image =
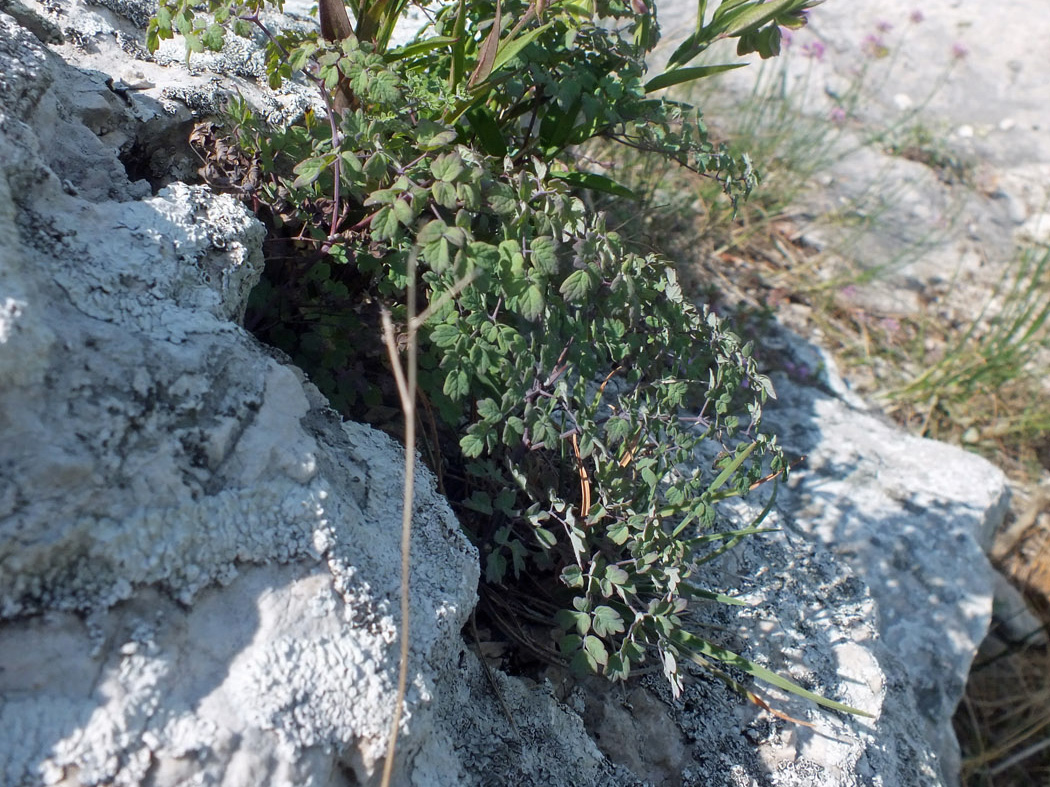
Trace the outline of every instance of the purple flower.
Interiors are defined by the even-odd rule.
[[[876,23],[876,30],[879,32],[884,34],[889,32],[893,29],[893,25],[889,22],[884,20],[881,20]]]
[[[913,24],[921,24],[925,19],[924,15],[922,11],[918,9],[912,11],[909,17],[909,21]]]
[[[796,364],[791,361],[785,360],[783,363],[783,367],[788,376],[799,381],[805,381],[810,378],[812,373],[808,366],[804,363]]]
[[[814,41],[804,45],[802,50],[806,57],[812,59],[819,61],[823,60],[826,50],[826,49],[823,43],[819,41]]]
[[[887,57],[890,51],[884,42],[882,38],[873,34],[868,34],[864,39],[862,45],[862,51],[867,55],[875,59],[881,59]]]
[[[829,120],[836,125],[840,126],[845,124],[847,117],[846,111],[842,107],[836,106],[831,109],[829,113]]]
[[[963,60],[968,56],[969,52],[968,48],[960,42],[955,42],[952,47],[952,57],[956,60]]]

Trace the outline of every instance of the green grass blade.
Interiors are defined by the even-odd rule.
[[[706,14],[707,0],[698,0],[698,6],[696,28],[698,32],[702,30],[704,26],[704,22]]]
[[[739,63],[683,68],[677,68],[663,73],[647,82],[644,89],[648,93],[661,89],[697,80],[709,76],[744,67],[748,63]]]
[[[717,536],[725,535],[729,537],[725,544],[712,552],[696,560],[696,565],[701,565],[715,559],[736,546],[747,536],[763,532],[775,532],[775,528],[760,529],[757,527],[766,517],[772,509],[775,502],[778,484],[774,482],[773,492],[762,510],[753,521],[750,528],[726,534],[713,534]],[[698,544],[706,536],[702,536],[695,540]],[[690,546],[695,542],[690,541]]]
[[[457,88],[465,75],[466,49],[465,22],[465,0],[460,0],[453,29],[453,37],[456,42],[453,47],[451,67],[449,74],[449,86],[453,89]]]
[[[552,21],[531,30],[523,34],[511,41],[504,42],[499,48],[493,64],[492,71],[497,71],[503,66],[519,54],[527,45],[531,43],[540,35],[552,26]]]
[[[703,535],[686,541],[690,546],[697,546],[718,541],[737,539],[741,539],[748,536],[757,534],[773,532],[779,532],[778,528],[764,528],[750,527],[748,528]]]
[[[733,477],[739,467],[753,451],[756,447],[758,443],[752,443],[743,450],[739,452],[733,460],[722,471],[716,478],[708,489],[708,493],[713,493],[723,486],[729,478]]]
[[[681,630],[674,630],[669,636],[670,641],[681,649],[691,658],[702,666],[706,666],[704,657],[710,658],[736,668],[757,679],[795,695],[812,701],[825,708],[873,719],[873,714],[832,700],[810,691],[775,673],[754,663],[734,652],[716,645],[706,640]]]
[[[384,57],[387,62],[393,62],[418,56],[456,43],[456,38],[445,36],[436,36],[421,41],[417,41],[392,50],[388,51]]]
[[[571,185],[635,200],[641,199],[637,194],[609,177],[593,173],[556,171],[550,173],[550,177],[566,182]]]
[[[729,12],[735,9],[743,4],[751,2],[753,0],[723,0],[715,11],[712,22],[719,21],[726,17]]]
[[[477,64],[468,81],[468,87],[473,88],[478,84],[484,82],[491,75],[499,44],[499,37],[502,31],[502,11],[501,0],[496,0],[493,22],[486,38],[480,50]]]
[[[749,602],[744,601],[727,595],[698,588],[688,583],[682,582],[678,586],[683,596],[687,596],[709,600],[728,605],[735,606],[750,606]]]
[[[701,53],[709,45],[709,41],[702,41],[700,37],[700,33],[696,32],[685,39],[672,54],[668,62],[669,67],[673,67],[683,65],[691,60]]]
[[[741,8],[725,18],[724,23],[726,28],[723,34],[730,37],[737,36],[760,27],[775,19],[779,15],[805,3],[798,0],[771,0],[767,2]]]

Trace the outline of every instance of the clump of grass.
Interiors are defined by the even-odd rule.
[[[921,163],[933,170],[941,181],[949,185],[960,183],[972,187],[976,181],[976,167],[974,161],[961,155],[944,142],[947,135],[945,131],[932,129],[924,123],[918,122],[903,128],[888,137],[885,142],[885,150],[892,155]]]
[[[913,359],[923,371],[885,394],[892,412],[921,434],[977,448],[992,458],[1002,457],[1015,467],[1026,467],[1032,475],[1038,475],[1042,442],[1050,430],[1050,397],[1047,390],[1047,361],[1050,351],[1050,250],[1031,247],[1022,250],[1004,273],[1001,284],[975,319],[957,333],[946,332],[931,352],[924,351],[928,342],[918,343]]]

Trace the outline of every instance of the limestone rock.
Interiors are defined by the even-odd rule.
[[[0,15],[0,424],[0,778],[4,785],[345,785],[374,783],[386,746],[396,687],[400,550],[401,452],[389,438],[364,426],[338,422],[312,386],[238,327],[248,292],[260,273],[262,228],[232,199],[174,181],[155,196],[125,175],[129,146],[159,144],[238,81],[137,60],[112,46],[125,22],[73,3],[64,7],[102,50],[108,45],[110,79],[146,74],[155,86],[121,96],[90,67],[104,65],[97,52],[62,51],[82,67],[67,66],[10,17]],[[458,633],[475,602],[478,559],[426,471],[420,471],[415,506],[412,579],[412,668],[395,784],[493,784],[606,785],[631,781],[587,737],[580,718],[543,691],[502,676],[501,694],[518,719],[514,733],[481,667]],[[170,182],[172,155],[151,173]],[[193,83],[210,86],[201,94],[176,88]],[[283,107],[282,96],[258,99]]]
[[[770,410],[768,423],[790,452],[807,458],[780,502],[786,512],[785,527],[812,538],[843,560],[867,584],[878,605],[879,658],[915,698],[924,740],[930,741],[942,765],[947,784],[958,781],[958,747],[950,724],[973,658],[989,624],[995,575],[983,548],[1006,514],[1009,496],[1005,475],[987,461],[952,446],[908,435],[856,401],[831,395],[830,388],[839,387],[832,360],[824,355],[814,364],[813,348],[789,339],[785,351],[810,354],[796,359],[815,371],[807,386],[782,377],[776,381],[780,401]]]
[[[67,104],[52,93],[87,78],[49,53],[9,17],[0,15],[0,162],[0,277],[5,305],[0,323],[0,544],[0,780],[5,784],[328,784],[367,783],[385,752],[396,677],[401,454],[391,440],[361,425],[339,423],[297,370],[281,363],[235,324],[261,268],[262,229],[238,202],[178,183],[152,196],[136,195],[102,126],[85,125],[90,106],[124,124],[123,104],[99,85]],[[474,603],[477,557],[427,475],[421,473],[415,524],[413,675],[408,699],[404,762],[411,762],[427,727],[434,682],[460,655],[459,631]],[[456,773],[434,775],[452,784]]]

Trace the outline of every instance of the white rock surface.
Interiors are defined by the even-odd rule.
[[[400,456],[391,440],[361,425],[339,424],[301,374],[262,348],[235,324],[259,270],[261,229],[234,200],[177,182],[153,195],[147,182],[129,180],[118,156],[159,182],[187,167],[175,146],[191,118],[208,110],[228,83],[211,71],[135,59],[138,6],[110,3],[104,8],[71,3],[35,10],[64,28],[69,42],[51,51],[13,18],[0,12],[0,586],[0,781],[6,785],[349,785],[374,783],[393,703],[398,629]],[[459,631],[476,598],[477,558],[426,472],[420,472],[414,541],[412,678],[397,771],[399,783],[421,785],[627,785],[639,782],[694,785],[951,784],[956,769],[947,721],[991,604],[977,533],[998,510],[1001,481],[988,466],[951,450],[906,438],[845,401],[834,376],[825,378],[838,395],[781,380],[782,406],[773,412],[789,448],[811,456],[773,515],[785,532],[750,543],[719,570],[719,586],[750,593],[752,608],[699,610],[700,620],[724,627],[713,637],[815,689],[874,713],[875,721],[837,717],[785,697],[776,704],[816,726],[798,727],[741,702],[702,674],[673,702],[659,680],[619,688],[572,686],[554,673],[540,684],[496,675],[513,727]],[[278,115],[310,99],[300,92],[283,99],[256,92]],[[784,346],[801,363],[804,346]]]
[[[60,101],[63,91],[89,78],[49,54],[9,17],[0,15],[0,161],[0,276],[6,301],[0,350],[0,620],[0,781],[5,784],[339,784],[368,781],[385,749],[396,675],[401,456],[390,439],[363,426],[338,423],[296,370],[277,361],[235,324],[260,270],[262,229],[234,199],[179,183],[138,201],[114,150],[82,123],[89,106],[106,125],[129,124],[125,107],[95,79],[80,103]],[[428,726],[434,681],[460,657],[459,630],[473,606],[478,572],[475,553],[425,473],[416,500],[413,662],[403,761],[410,764]],[[79,168],[79,148],[97,163]],[[455,771],[434,776],[452,783]]]
[[[795,368],[808,367],[815,375],[804,386],[781,375],[776,381],[780,399],[770,411],[768,423],[789,452],[807,457],[779,502],[785,528],[806,534],[844,560],[869,587],[878,607],[878,634],[886,653],[879,655],[880,664],[897,665],[922,717],[922,738],[932,743],[948,784],[958,780],[959,754],[951,720],[966,683],[970,665],[989,625],[995,575],[985,553],[1008,508],[1009,496],[1004,474],[982,458],[949,445],[908,435],[852,397],[833,396],[834,389],[843,389],[830,359],[796,340],[785,341],[785,354],[795,356]]]

